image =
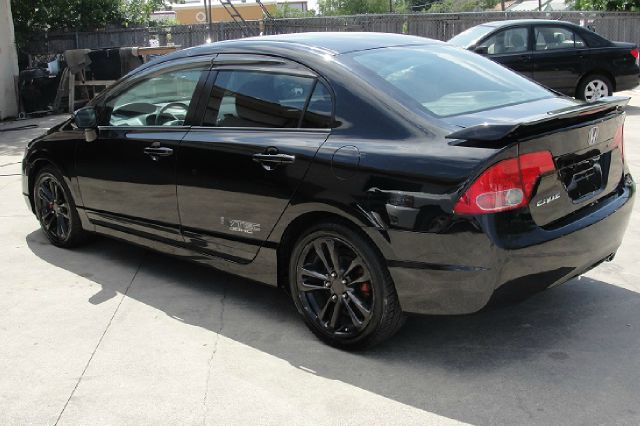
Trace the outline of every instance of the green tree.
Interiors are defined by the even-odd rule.
[[[147,24],[151,12],[165,7],[165,0],[11,0],[11,4],[16,40],[19,46],[25,43],[31,34],[51,30],[72,30],[85,31],[114,26],[120,27],[139,24]]]
[[[636,12],[640,11],[640,0],[576,0],[574,6],[576,10],[596,10],[619,11],[632,11]]]
[[[445,0],[432,3],[431,4],[427,11],[431,13],[448,13],[465,12],[480,11],[488,9],[493,9],[499,0]]]
[[[390,10],[390,0],[319,0],[318,7],[321,15],[351,15],[371,13],[388,13]],[[391,6],[393,9],[397,0],[391,0]],[[402,1],[397,3],[403,3]]]
[[[316,15],[315,10],[308,10],[304,11],[296,8],[291,7],[287,2],[282,4],[277,4],[275,12],[272,14],[274,18],[291,18],[312,17]]]
[[[165,0],[120,0],[120,11],[122,23],[124,26],[133,25],[141,25],[139,24],[147,25],[149,22],[149,18],[151,13],[156,10],[160,10],[165,8]]]
[[[424,11],[430,8],[432,3],[437,2],[437,0],[406,0],[405,5],[405,9],[409,12]]]

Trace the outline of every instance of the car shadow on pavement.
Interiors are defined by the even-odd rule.
[[[640,107],[636,106],[627,105],[624,109],[627,114],[633,116],[640,115]]]
[[[27,245],[34,254],[50,264],[94,281],[103,288],[87,302],[98,304],[117,295],[123,283],[113,283],[113,270],[134,271],[141,265],[127,296],[161,311],[178,321],[201,327],[289,362],[292,366],[329,379],[338,380],[391,399],[450,418],[477,424],[553,424],[636,423],[640,417],[638,373],[640,369],[640,294],[604,282],[583,278],[543,292],[519,304],[489,309],[474,315],[454,317],[411,317],[398,335],[384,344],[365,352],[349,353],[331,348],[317,341],[303,324],[289,299],[283,292],[182,260],[151,252],[119,242],[100,238],[78,250],[63,250],[50,245],[39,229],[26,236]]]

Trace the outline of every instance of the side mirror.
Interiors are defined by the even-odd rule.
[[[86,142],[94,142],[97,138],[97,124],[96,113],[95,108],[91,106],[87,106],[80,109],[75,112],[74,117],[74,121],[77,127],[84,130],[85,138]]]
[[[472,49],[475,53],[482,55],[487,55],[488,53],[488,47],[486,46],[477,46]]]
[[[77,110],[74,115],[74,120],[76,125],[81,129],[85,129],[96,128],[97,126],[96,112],[94,107],[88,106]]]

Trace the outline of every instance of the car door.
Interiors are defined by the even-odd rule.
[[[98,138],[92,142],[82,142],[78,144],[76,157],[79,185],[84,207],[90,220],[97,225],[154,239],[183,243],[179,228],[176,192],[176,155],[180,142],[188,132],[190,116],[194,107],[193,100],[198,85],[204,85],[209,71],[211,58],[174,65],[168,65],[127,82],[121,87],[115,88],[98,107]]]
[[[532,77],[532,70],[530,38],[529,34],[530,26],[515,26],[497,31],[478,43],[474,50],[477,52],[486,56],[492,60],[501,64],[519,73],[528,77]]]
[[[187,243],[196,250],[242,263],[248,263],[254,258],[302,181],[309,166],[319,148],[329,135],[331,125],[332,101],[330,90],[313,72],[295,64],[266,57],[221,54],[215,60],[209,83],[211,89],[200,126],[193,126],[181,144],[177,169],[178,178],[177,195],[183,234]]]
[[[560,25],[535,25],[534,30],[533,79],[545,86],[568,95],[573,96],[584,66],[584,52],[587,47],[583,40],[571,29]]]

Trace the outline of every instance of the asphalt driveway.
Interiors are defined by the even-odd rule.
[[[322,345],[305,327],[283,293],[216,271],[102,237],[78,250],[61,250],[49,244],[21,198],[19,164],[26,142],[63,117],[48,118],[0,125],[0,129],[32,123],[40,124],[38,128],[0,134],[0,425],[37,424],[107,425],[282,424],[492,424],[640,424],[640,272],[637,255],[640,251],[640,202],[636,206],[626,238],[614,262],[603,264],[585,276],[542,293],[518,305],[503,306],[465,317],[412,317],[398,336],[369,352],[351,354]],[[625,127],[626,157],[635,176],[640,179],[640,90],[625,93],[633,97]]]

